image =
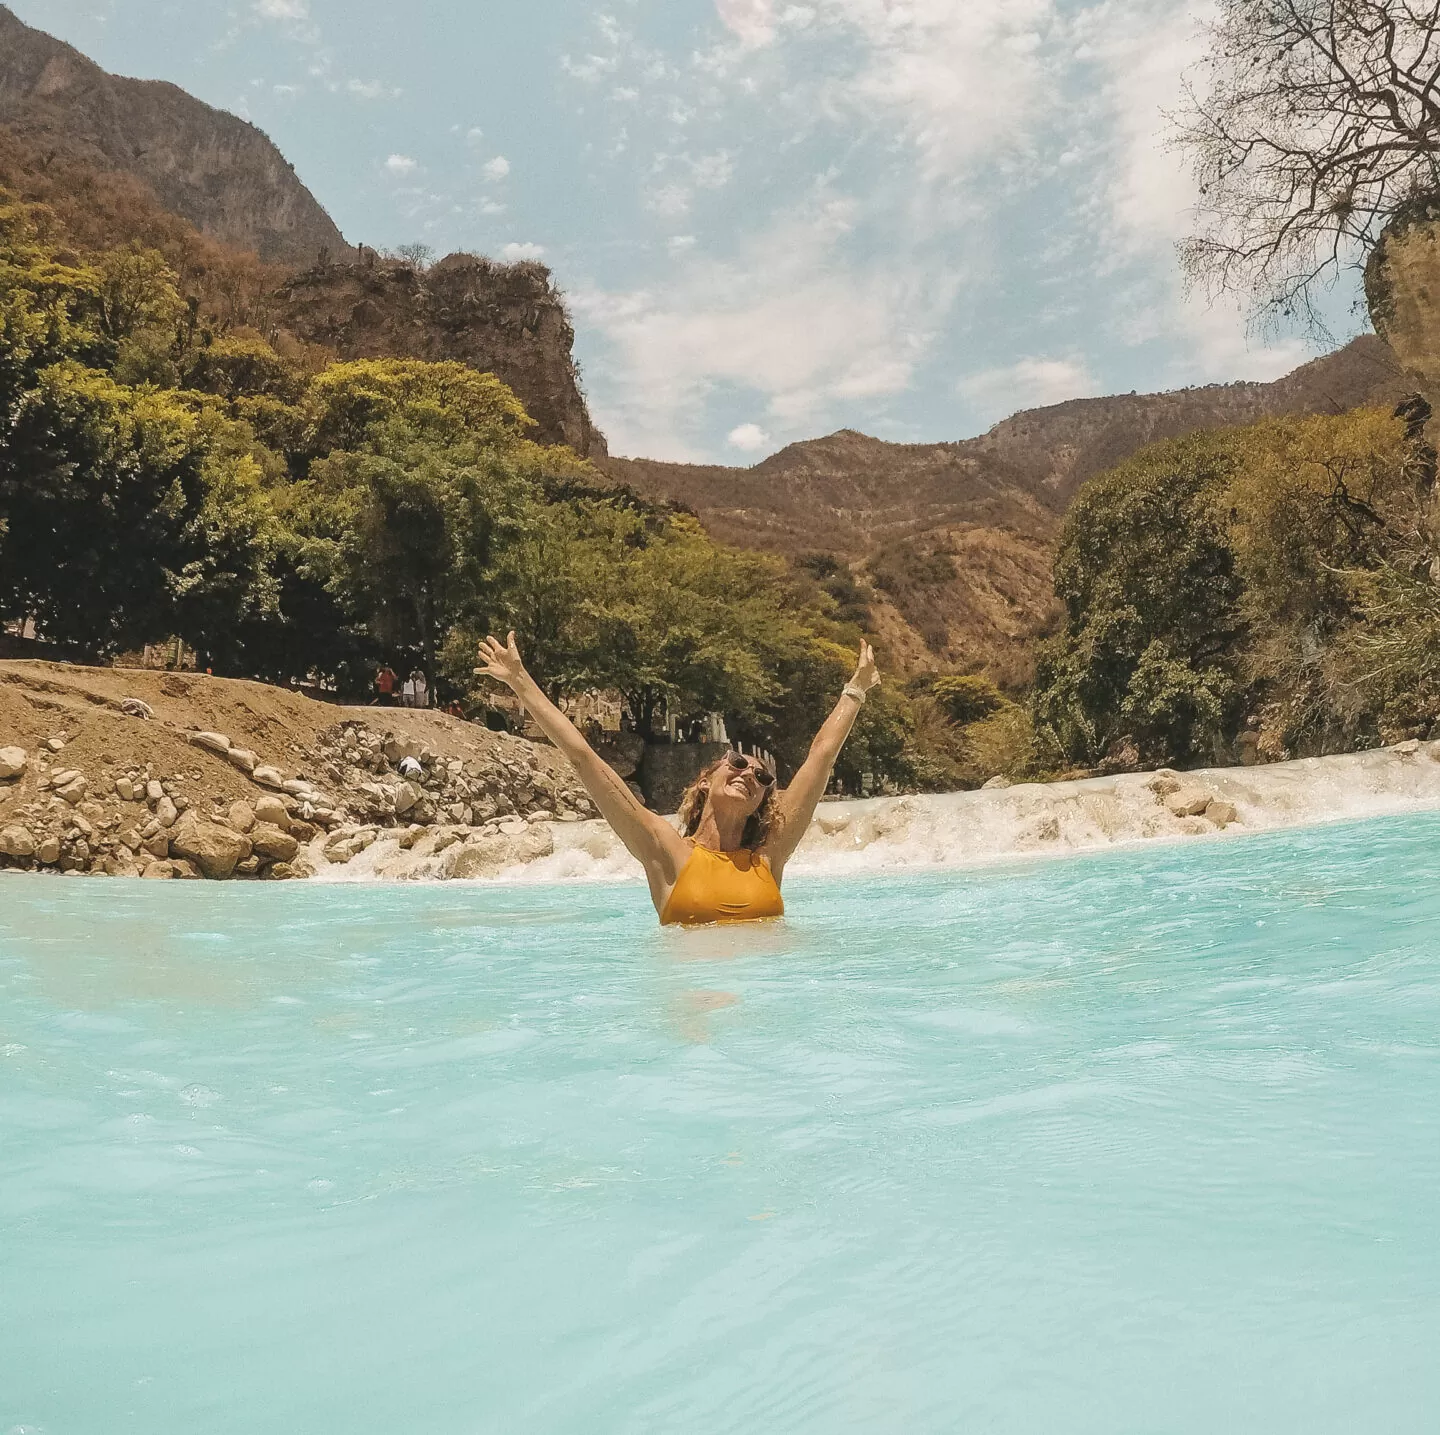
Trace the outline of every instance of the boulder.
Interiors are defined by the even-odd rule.
[[[290,821],[288,810],[279,798],[265,793],[252,804],[256,821],[278,827],[284,830],[288,828]]]
[[[163,787],[158,780],[148,780],[145,786],[145,796],[148,803],[155,804],[165,795]]]
[[[119,842],[127,849],[132,852],[140,850],[142,843],[139,833],[132,828],[128,828],[121,831],[118,835]]]
[[[48,785],[53,789],[58,789],[67,785],[81,775],[78,770],[60,768],[51,772],[48,778]]]
[[[163,858],[169,855],[169,832],[161,828],[154,834],[141,840],[141,849],[155,858]]]
[[[1161,801],[1181,790],[1182,784],[1178,775],[1171,769],[1158,769],[1144,784]]]
[[[257,821],[255,812],[250,805],[242,801],[236,801],[230,805],[227,811],[226,818],[228,825],[238,833],[249,834],[255,826]]]
[[[279,770],[272,766],[266,765],[258,765],[250,774],[253,781],[260,785],[277,790],[283,788],[285,780]]]
[[[176,823],[180,814],[174,802],[170,797],[162,795],[155,807],[155,817],[163,828],[172,828]]]
[[[393,735],[387,735],[382,747],[385,758],[394,766],[408,756],[419,760],[423,750],[422,746],[418,741]]]
[[[61,854],[61,843],[57,837],[52,836],[44,839],[39,843],[36,854],[37,860],[44,865],[54,865],[59,862]]]
[[[421,789],[412,782],[402,782],[394,791],[394,809],[397,815],[402,815],[409,812],[419,804],[424,795]]]
[[[11,825],[0,830],[0,855],[18,859],[29,859],[35,856],[36,844],[33,836],[27,828],[19,825]]]
[[[224,755],[231,764],[248,775],[252,775],[259,764],[258,756],[251,750],[232,747]]]
[[[245,878],[253,878],[259,875],[264,864],[260,857],[252,853],[252,855],[238,863],[233,875]]]
[[[1238,821],[1238,812],[1234,804],[1220,799],[1215,799],[1210,801],[1204,810],[1203,815],[1211,822],[1217,826],[1222,828]]]
[[[251,843],[249,839],[218,823],[203,820],[193,814],[188,814],[170,832],[170,855],[192,861],[208,879],[221,880],[230,877],[238,864],[251,854]]]
[[[1205,813],[1207,808],[1213,799],[1210,793],[1195,788],[1187,789],[1182,788],[1165,798],[1165,806],[1176,817],[1198,816]]]
[[[22,775],[27,765],[28,755],[23,748],[16,746],[0,747],[0,780],[12,780]]]
[[[319,831],[318,827],[302,820],[291,820],[289,827],[289,832],[299,844],[305,845],[312,841]]]
[[[274,826],[262,824],[255,827],[250,836],[253,853],[264,861],[291,862],[299,852],[299,844],[294,836]]]
[[[166,860],[154,860],[146,864],[141,870],[140,875],[142,879],[155,880],[169,880],[175,876],[172,864]]]
[[[232,745],[229,737],[220,733],[205,731],[190,733],[188,741],[193,745],[220,755],[227,755]]]
[[[130,779],[122,777],[116,780],[115,785],[116,796],[123,802],[132,802],[135,798],[134,786]]]

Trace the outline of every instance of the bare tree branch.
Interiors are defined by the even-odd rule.
[[[1194,233],[1179,246],[1187,280],[1211,293],[1233,291],[1250,297],[1259,323],[1292,319],[1323,333],[1317,299],[1346,266],[1362,263],[1390,216],[1412,196],[1440,189],[1440,0],[1219,0],[1218,18],[1208,27],[1209,51],[1171,121],[1173,144],[1188,155],[1200,192]]]

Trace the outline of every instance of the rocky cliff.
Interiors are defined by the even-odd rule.
[[[454,254],[425,270],[363,249],[358,263],[321,263],[293,277],[281,290],[287,327],[307,341],[324,345],[346,359],[402,356],[431,360],[456,360],[495,374],[518,394],[537,425],[533,435],[539,442],[566,444],[583,456],[604,456],[604,439],[591,423],[572,356],[574,332],[546,267],[535,262],[501,264],[470,254]]]
[[[114,77],[68,45],[24,24],[0,3],[0,122],[34,146],[104,169],[131,174],[151,188],[166,209],[190,221],[202,233],[275,262],[312,264],[323,250],[336,257],[350,254],[343,236],[276,147],[255,126],[205,104],[172,84]]]
[[[1051,554],[1063,514],[1083,481],[1159,439],[1287,414],[1343,411],[1367,403],[1394,403],[1410,384],[1396,358],[1381,340],[1369,335],[1272,383],[1233,383],[1154,394],[1077,400],[1016,414],[976,439],[941,444],[895,445],[849,430],[789,446],[751,468],[675,464],[636,459],[609,459],[604,468],[646,496],[690,507],[714,535],[725,541],[794,555],[817,549],[840,555],[875,592],[872,616],[892,664],[914,669],[947,664],[987,668],[1000,682],[1022,682],[1028,674],[1031,644],[1052,619]]]

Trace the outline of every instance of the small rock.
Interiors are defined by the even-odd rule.
[[[0,747],[0,780],[6,781],[19,777],[25,770],[29,758],[24,748],[16,746]]]
[[[57,837],[51,836],[42,840],[38,846],[36,854],[37,860],[44,865],[54,865],[59,862],[61,853],[61,844]]]
[[[122,845],[132,852],[139,851],[142,845],[142,840],[138,832],[133,829],[125,829],[119,835],[119,840]]]
[[[153,709],[142,700],[132,697],[121,699],[121,711],[126,715],[146,720],[153,718]]]
[[[427,830],[421,825],[410,825],[405,831],[401,833],[398,839],[398,845],[403,850],[411,850],[424,834]]]
[[[1172,814],[1178,817],[1198,816],[1205,812],[1212,799],[1209,793],[1194,788],[1177,791],[1166,798],[1165,805]]]
[[[58,753],[62,751],[66,744],[64,739],[59,737],[53,737],[45,739],[41,745],[53,753]]]
[[[33,836],[27,828],[19,825],[12,825],[0,830],[0,855],[21,859],[28,859],[34,857],[36,850],[36,844]]]
[[[54,786],[55,794],[72,805],[78,805],[84,798],[88,789],[87,779],[80,775],[76,775],[69,782],[62,786]]]
[[[162,795],[155,807],[155,817],[162,827],[169,828],[174,826],[180,814],[175,802],[169,797]]]
[[[289,825],[289,832],[299,844],[306,845],[317,836],[320,828],[306,821],[292,819]]]
[[[1406,756],[1415,754],[1419,750],[1420,744],[1418,739],[1412,739],[1396,744],[1390,749],[1395,753]]]
[[[116,780],[115,785],[116,796],[122,801],[127,803],[134,800],[135,794],[133,785],[128,778],[123,777]]]
[[[1211,822],[1221,828],[1238,821],[1238,811],[1234,804],[1220,799],[1210,800],[1204,811],[1203,815]]]
[[[244,859],[235,866],[234,875],[240,877],[257,877],[261,871],[263,863],[261,858],[252,854],[250,857]]]
[[[220,733],[205,731],[190,733],[189,738],[190,743],[203,749],[222,755],[228,754],[232,745],[229,737]]]
[[[173,865],[167,860],[156,860],[148,863],[141,869],[140,878],[150,880],[169,880],[175,876]]]
[[[983,784],[981,790],[996,790],[1008,788],[1013,785],[1011,780],[1003,775],[995,775]]]
[[[173,875],[178,879],[201,880],[205,875],[202,871],[193,861],[182,860],[172,860]]]
[[[259,764],[259,759],[255,753],[247,749],[231,747],[224,755],[231,764],[248,775],[252,775]]]
[[[61,768],[53,771],[49,774],[49,783],[52,788],[57,789],[70,783],[81,775],[78,770]]]
[[[252,780],[260,785],[276,789],[281,789],[285,782],[282,774],[274,766],[260,765],[255,767],[251,774]]]
[[[145,789],[147,802],[152,804],[158,803],[165,794],[162,784],[157,780],[148,780]]]
[[[255,812],[250,805],[242,801],[236,801],[229,806],[226,815],[226,819],[230,827],[241,834],[248,834],[255,827],[257,820]]]
[[[142,837],[141,848],[150,855],[157,858],[167,857],[169,853],[169,833],[163,829],[158,829],[156,833],[148,837]]]
[[[395,789],[394,800],[395,811],[397,815],[403,815],[415,807],[422,800],[423,792],[412,782],[403,782]]]

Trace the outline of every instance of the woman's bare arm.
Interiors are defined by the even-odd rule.
[[[633,856],[645,867],[648,874],[672,885],[690,851],[673,826],[638,802],[619,775],[595,753],[579,730],[549,699],[525,669],[511,631],[504,646],[491,636],[479,645],[482,667],[475,670],[506,684],[514,692],[548,738],[572,764],[591,798]]]
[[[828,784],[834,765],[864,702],[847,691],[843,694],[813,740],[806,759],[790,784],[776,799],[782,819],[777,835],[766,844],[765,854],[778,879],[785,863],[803,837]],[[873,651],[868,643],[862,640],[857,668],[848,686],[866,692],[880,681]]]

